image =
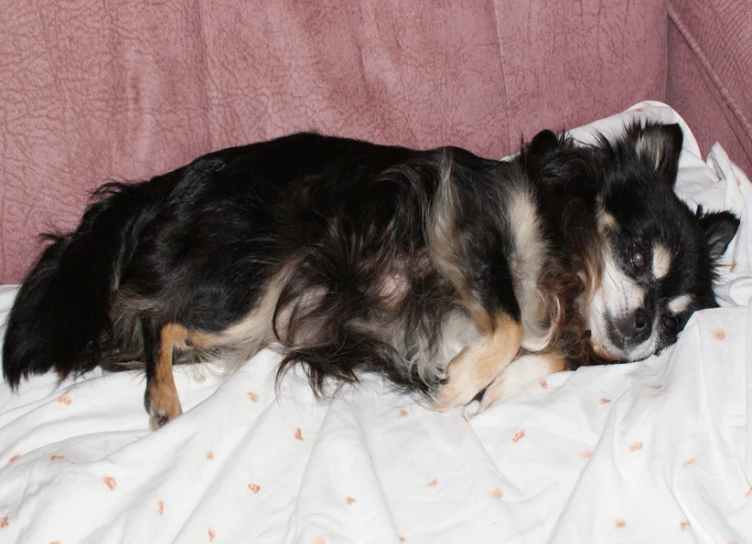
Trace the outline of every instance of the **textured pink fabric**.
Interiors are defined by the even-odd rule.
[[[721,143],[732,159],[748,172],[752,171],[752,3],[748,0],[676,0],[670,3],[669,48],[669,70],[667,100],[685,119],[693,130],[704,154],[716,140]]]
[[[621,110],[643,99],[665,99],[666,63],[666,0],[626,0],[617,2],[552,0],[442,1],[363,0],[359,2],[270,0],[265,2],[176,1],[0,0],[0,211],[0,282],[18,281],[40,248],[35,234],[53,227],[72,229],[84,206],[86,193],[106,179],[140,179],[171,169],[202,153],[225,146],[255,141],[302,129],[424,147],[452,143],[492,157],[503,156],[538,129],[579,125]]]

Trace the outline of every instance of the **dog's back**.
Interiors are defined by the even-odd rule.
[[[427,338],[435,338],[443,315],[454,306],[453,290],[430,266],[424,242],[425,215],[439,182],[443,151],[421,152],[311,134],[299,134],[209,154],[174,172],[138,184],[108,184],[100,189],[75,232],[55,238],[26,278],[11,312],[3,352],[3,371],[8,382],[15,387],[23,376],[54,370],[62,377],[101,366],[109,370],[130,368],[146,359],[144,328],[175,322],[215,337],[188,357],[210,356],[230,344],[243,359],[272,339],[289,346],[289,362],[304,359],[312,364],[312,381],[319,385],[327,374],[352,380],[354,368],[385,370],[395,383],[422,388],[414,367],[383,363],[396,358],[395,341],[409,351],[410,339],[395,340],[402,326]],[[388,335],[371,324],[392,321],[395,325]],[[406,296],[414,288],[419,297]]]

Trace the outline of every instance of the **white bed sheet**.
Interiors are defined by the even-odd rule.
[[[186,413],[156,433],[149,433],[143,405],[143,377],[129,373],[103,375],[99,372],[58,385],[55,376],[33,377],[15,394],[0,385],[0,542],[43,543],[295,543],[404,542],[439,543],[714,542],[752,542],[752,430],[749,417],[752,399],[752,269],[752,185],[717,145],[705,163],[687,126],[678,191],[683,198],[711,209],[733,209],[742,215],[742,231],[730,247],[718,291],[724,307],[695,314],[675,347],[644,363],[590,368],[556,374],[468,421],[460,409],[441,414],[420,407],[369,377],[358,388],[346,387],[328,404],[317,403],[300,374],[287,377],[277,398],[272,380],[277,356],[264,351],[226,380],[210,373],[202,380],[178,370],[176,379]],[[669,108],[653,101],[592,125],[606,131],[635,115],[670,121],[680,118]],[[12,302],[14,287],[0,287],[0,323]],[[585,129],[573,132],[585,139]]]

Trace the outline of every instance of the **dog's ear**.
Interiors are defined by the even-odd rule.
[[[639,159],[660,173],[664,180],[672,189],[675,185],[678,169],[679,158],[683,142],[683,132],[678,124],[665,125],[652,123],[648,123],[643,127],[637,124],[631,126],[628,131],[633,142],[635,151]]]
[[[707,244],[709,251],[710,258],[715,262],[722,257],[732,239],[734,238],[740,224],[739,218],[731,212],[726,211],[718,212],[704,213],[702,207],[698,207],[696,214]]]
[[[536,135],[528,145],[524,147],[523,155],[524,157],[524,168],[530,179],[537,179],[548,158],[565,145],[565,141],[550,130],[542,130]]]

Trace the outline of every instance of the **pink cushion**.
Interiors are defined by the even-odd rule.
[[[720,142],[732,159],[748,172],[752,172],[752,3],[748,0],[673,0],[670,5],[669,46],[669,70],[667,100],[685,119],[693,129],[704,155],[713,143]]]
[[[0,205],[0,282],[17,282],[41,247],[34,236],[53,227],[73,229],[85,205],[86,193],[106,179],[143,179],[179,166],[199,154],[225,146],[259,140],[303,129],[423,147],[454,143],[491,157],[501,157],[516,147],[522,134],[529,137],[542,127],[560,128],[579,125],[619,111],[643,99],[665,99],[666,63],[666,3],[645,0],[613,2],[552,0],[440,1],[365,0],[345,4],[335,1],[220,2],[216,1],[112,2],[42,0],[31,3],[18,2],[0,18]]]

